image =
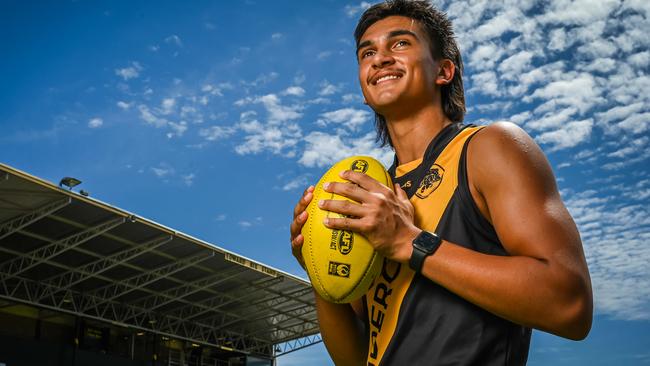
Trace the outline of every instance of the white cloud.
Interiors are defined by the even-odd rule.
[[[346,94],[341,97],[344,104],[345,103],[362,103],[364,99],[363,98],[362,96],[358,94],[354,94],[350,93],[351,94]]]
[[[355,155],[366,155],[374,157],[380,161],[387,167],[392,163],[393,153],[391,150],[378,148],[374,140],[376,136],[374,132],[361,136],[348,137],[320,132],[313,132],[305,137],[306,147],[299,161],[300,164],[309,167],[321,167],[328,166],[347,157]]]
[[[317,59],[320,60],[324,60],[331,56],[332,54],[332,52],[330,51],[323,51],[319,53],[318,52]]]
[[[131,106],[133,104],[122,101],[118,101],[116,104],[118,107],[124,110],[128,110]]]
[[[278,40],[282,38],[283,36],[283,34],[281,33],[274,33],[271,35],[271,39],[274,40]]]
[[[297,145],[301,136],[301,131],[297,124],[290,123],[283,126],[262,125],[258,121],[254,121],[240,125],[241,129],[249,133],[244,138],[244,142],[236,147],[235,150],[238,154],[244,155],[249,154],[257,154],[267,150],[274,154],[283,155],[290,157],[294,156],[295,152],[293,148]]]
[[[499,70],[503,79],[516,79],[519,74],[530,67],[533,56],[533,53],[526,51],[521,51],[503,60],[499,65]]]
[[[650,224],[650,216],[646,205],[628,204],[621,202],[620,198],[612,196],[611,186],[607,184],[605,193],[592,190],[574,194],[566,200],[567,206],[577,224],[581,234],[590,271],[594,292],[595,309],[597,313],[607,313],[619,318],[630,320],[650,320],[650,280],[650,268],[647,264],[650,253],[650,248],[647,244],[650,238],[647,228]],[[635,190],[639,187],[629,187]]]
[[[320,84],[321,89],[319,93],[318,94],[322,96],[325,96],[332,95],[336,93],[340,90],[340,88],[330,83],[326,80]]]
[[[562,51],[566,49],[569,44],[568,44],[566,31],[562,28],[556,28],[551,31],[550,34],[548,46],[549,49],[555,51]]]
[[[137,62],[132,62],[130,66],[123,68],[119,69],[115,69],[115,73],[116,75],[121,77],[126,81],[130,79],[137,78],[142,70],[143,69],[141,65]]]
[[[168,127],[169,127],[171,131],[167,133],[166,137],[170,138],[175,137],[181,137],[187,130],[188,129],[187,124],[185,121],[180,121],[179,123],[173,122],[169,121],[171,122],[168,122]]]
[[[182,174],[182,179],[184,184],[189,187],[193,185],[194,180],[196,177],[194,173],[189,173],[191,174],[183,175]]]
[[[89,128],[98,128],[102,126],[103,124],[103,119],[98,117],[96,117],[89,120],[88,125]]]
[[[283,185],[282,190],[286,191],[290,191],[298,189],[303,190],[307,187],[309,182],[308,178],[309,177],[305,175],[302,175],[295,177],[288,182]]]
[[[500,60],[504,54],[503,48],[496,44],[492,42],[481,44],[474,49],[469,58],[469,66],[478,71],[492,69],[496,64]]]
[[[366,10],[368,8],[372,5],[371,3],[364,1],[363,1],[357,5],[346,5],[344,9],[345,12],[347,16],[351,18],[355,16],[359,13]]]
[[[596,2],[589,0],[551,0],[548,8],[546,12],[538,17],[538,20],[543,23],[561,24],[568,25],[586,25],[602,19],[606,19],[609,14],[614,11],[619,4],[619,0],[601,0]]]
[[[232,127],[220,126],[210,126],[210,127],[199,130],[199,135],[209,141],[215,141],[227,138],[231,136],[235,133],[236,129]]]
[[[161,114],[166,115],[172,114],[174,112],[174,108],[176,104],[176,100],[173,98],[164,98],[161,103]]]
[[[305,92],[305,91],[302,87],[298,86],[290,86],[281,93],[284,95],[289,95],[301,97],[304,96]]]
[[[480,93],[486,95],[495,96],[499,96],[501,93],[498,84],[498,79],[496,73],[492,71],[487,71],[475,74],[471,77],[472,82],[472,86],[467,92],[475,92]]]
[[[605,101],[601,96],[601,90],[597,85],[594,77],[589,74],[579,74],[574,77],[561,80],[553,81],[538,89],[531,95],[523,98],[524,101],[530,101],[536,99],[540,99],[553,102],[539,109],[545,111],[552,110],[554,105],[574,106],[582,113],[588,111],[596,104]]]
[[[324,127],[331,123],[340,124],[352,131],[356,131],[369,120],[372,114],[365,110],[350,108],[344,108],[328,112],[322,113],[317,121],[318,126]]]
[[[173,34],[175,35],[171,35],[165,38],[165,41],[166,43],[175,45],[179,47],[182,47],[183,45],[181,38],[177,35]]]
[[[256,98],[255,102],[262,103],[267,111],[269,122],[276,123],[294,120],[302,117],[301,108],[300,106],[290,106],[282,105],[279,97],[274,94],[268,94],[261,97]]]
[[[593,122],[590,118],[585,120],[570,122],[564,125],[558,129],[553,131],[545,132],[538,136],[537,139],[540,143],[552,145],[552,150],[558,150],[573,147],[589,139],[592,130]]]
[[[628,62],[629,62],[633,65],[640,68],[646,67],[647,68],[650,63],[650,51],[642,51],[644,52],[639,52],[632,55],[628,57]]]
[[[153,173],[158,177],[160,178],[164,178],[175,174],[175,171],[173,167],[166,163],[160,163],[158,167],[152,167],[150,168]]]
[[[513,18],[515,18],[517,14],[515,9],[510,9],[503,12],[490,19],[485,23],[484,23],[475,30],[476,38],[482,40],[498,37],[508,30],[517,29],[513,23]]]
[[[551,128],[556,128],[564,124],[577,113],[578,109],[571,107],[566,108],[546,113],[543,117],[536,119],[532,120],[526,124],[526,127],[536,130],[547,130]]]
[[[158,128],[167,126],[168,122],[166,119],[157,117],[148,106],[142,104],[137,107],[140,112],[140,118],[148,124],[152,125]]]

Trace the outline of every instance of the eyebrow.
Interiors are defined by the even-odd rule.
[[[389,32],[387,38],[392,38],[403,35],[409,35],[417,39],[419,39],[417,35],[413,32],[409,30],[403,29],[399,29]],[[362,48],[372,45],[374,43],[370,40],[366,40],[358,44],[357,47],[356,51],[358,54],[358,51]]]

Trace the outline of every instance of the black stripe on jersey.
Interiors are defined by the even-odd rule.
[[[381,366],[460,365],[495,366],[517,366],[526,364],[531,333],[531,329],[511,322],[495,315],[471,303],[424,277],[416,273],[407,291],[400,308],[397,326],[381,361]],[[466,152],[468,144],[474,134],[465,141],[458,166],[458,184],[436,228],[436,232],[444,239],[478,252],[495,255],[507,255],[492,226],[481,214],[472,198],[467,179]]]

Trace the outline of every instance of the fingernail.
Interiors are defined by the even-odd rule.
[[[319,207],[323,207],[324,203],[324,200],[319,200],[318,205]]]
[[[328,182],[324,183],[323,188],[323,189],[327,190],[329,188],[330,184],[331,183]]]
[[[346,170],[344,170],[340,172],[339,175],[340,177],[345,178],[347,174],[348,171]]]
[[[326,218],[323,220],[323,224],[327,226],[328,224],[329,226],[329,218]]]

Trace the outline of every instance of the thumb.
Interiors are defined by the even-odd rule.
[[[397,182],[394,184],[395,188],[395,192],[398,198],[402,200],[409,200],[407,195],[406,193]]]

